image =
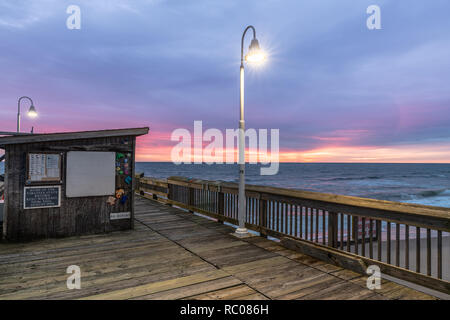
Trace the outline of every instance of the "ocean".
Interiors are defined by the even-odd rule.
[[[246,164],[246,183],[251,184],[300,189],[305,190],[377,199],[444,207],[450,207],[450,164],[373,164],[351,163],[280,163],[278,174],[271,176],[260,176],[260,165]],[[238,166],[227,164],[190,164],[177,165],[167,162],[136,162],[136,172],[144,172],[145,176],[164,178],[171,176],[182,176],[192,178],[238,182]]]
[[[278,174],[270,176],[260,176],[260,165],[246,164],[246,182],[249,184],[264,185],[354,196],[377,199],[446,207],[450,207],[450,164],[373,164],[351,163],[280,163]],[[136,172],[144,172],[145,176],[164,178],[171,176],[183,176],[192,178],[238,182],[238,166],[227,164],[190,164],[175,165],[169,162],[136,162]],[[0,162],[0,175],[4,170],[4,163]]]

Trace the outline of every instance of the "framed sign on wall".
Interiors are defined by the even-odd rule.
[[[26,184],[31,184],[47,182],[54,183],[62,183],[62,153],[56,153],[47,152],[37,153],[39,152],[33,153],[27,153],[27,167]]]
[[[24,209],[33,209],[44,208],[61,207],[61,185],[56,186],[40,186],[24,187]]]

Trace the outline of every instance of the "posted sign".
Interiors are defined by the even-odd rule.
[[[129,212],[117,212],[113,213],[110,213],[110,220],[126,219],[130,219],[131,215],[131,213]]]
[[[52,182],[54,183],[61,182],[61,154],[55,153],[28,153],[27,162],[27,184],[30,184],[40,182]]]
[[[60,207],[61,203],[61,186],[38,186],[34,187],[24,187],[24,209],[50,208],[53,207]]]

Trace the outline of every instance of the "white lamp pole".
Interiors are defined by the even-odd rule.
[[[246,214],[245,180],[245,132],[244,109],[244,61],[250,62],[259,62],[264,60],[264,54],[261,52],[258,41],[256,38],[256,32],[254,26],[248,26],[244,31],[241,41],[241,54],[240,77],[240,110],[239,133],[239,182],[238,205],[238,216],[239,226],[234,233],[238,236],[244,236],[248,234],[248,232],[245,226]],[[249,49],[249,53],[246,55],[244,60],[244,40],[246,33],[251,28],[253,32],[253,37]]]
[[[33,118],[37,116],[37,112],[34,106],[32,99],[26,96],[23,96],[18,99],[18,103],[17,122],[17,131],[19,134],[20,130],[20,106],[21,100],[26,99],[28,99],[29,100],[31,104],[29,109],[27,113],[28,115],[29,116]]]

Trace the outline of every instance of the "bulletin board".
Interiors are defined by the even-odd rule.
[[[77,197],[115,195],[115,182],[116,178],[115,169],[115,164],[116,156],[115,152],[100,152],[78,151],[69,151],[67,155],[66,186],[66,197]]]
[[[49,182],[52,183],[62,183],[62,154],[58,153],[44,152],[46,153],[28,153],[26,162],[27,174],[26,184],[32,184]]]

